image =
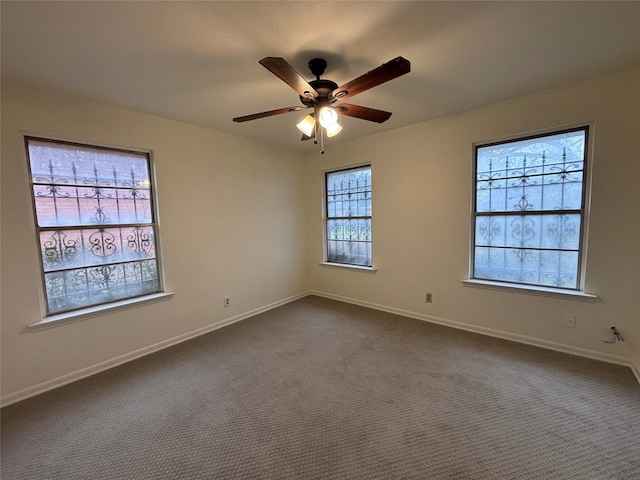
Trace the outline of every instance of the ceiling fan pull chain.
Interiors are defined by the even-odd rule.
[[[318,128],[320,132],[321,150],[320,154],[321,153],[323,155],[325,154],[324,147],[324,129],[322,126],[318,126]]]
[[[319,129],[319,122],[315,122],[314,125],[314,145],[318,145],[319,141],[318,140],[320,134]],[[314,116],[315,118],[315,114],[314,112]]]

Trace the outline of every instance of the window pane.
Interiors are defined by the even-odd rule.
[[[586,134],[586,129],[477,148],[476,197],[476,212],[529,211],[568,209],[578,210],[582,208],[582,192]]]
[[[42,227],[53,226],[73,226],[120,223],[152,223],[150,196],[150,189],[133,189],[82,187],[76,186],[72,187],[55,185],[34,185],[34,194],[38,225]]]
[[[351,219],[349,220],[328,220],[327,225],[327,235],[329,240],[360,241],[371,241],[371,219]]]
[[[330,240],[329,239],[328,244],[327,261],[331,262],[367,266],[371,266],[371,242],[354,242]]]
[[[476,189],[476,208],[478,212],[525,211],[558,210],[580,209],[582,204],[583,171],[562,174],[528,175],[515,178],[503,179],[482,179],[478,181]]]
[[[152,227],[126,227],[122,228],[57,230],[40,231],[40,239],[44,270],[49,271],[81,267],[99,264],[118,263],[135,259],[150,258],[155,258],[155,241]]]
[[[83,268],[45,274],[45,284],[49,306],[49,313],[53,314],[153,293],[157,292],[159,288],[156,260]]]
[[[476,193],[476,208],[478,212],[489,212],[504,211],[508,210],[507,205],[508,200],[506,194],[507,181],[503,179],[494,179],[490,180],[483,180],[478,182]]]
[[[147,154],[37,139],[27,138],[27,147],[49,315],[160,291],[158,271],[149,159]]]
[[[480,216],[476,217],[476,246],[492,246],[549,249],[578,250],[580,235],[580,214],[556,214],[532,215],[500,215]]]
[[[346,263],[371,266],[371,219],[353,219],[351,220],[328,220],[327,225],[328,247],[328,261],[340,263]]]
[[[544,193],[542,208],[546,210],[556,210],[561,209],[565,210],[572,209],[580,209],[582,205],[583,181],[583,172],[573,172],[563,176],[554,174],[547,177],[543,195]]]
[[[563,214],[559,215],[547,215],[542,217],[541,228],[541,247],[548,249],[571,250],[578,251],[580,247],[581,223],[581,215],[577,214]]]
[[[475,262],[474,266],[475,278],[489,280],[493,280],[553,287],[577,289],[578,252],[572,251],[547,251],[531,249],[498,248],[488,247],[476,247],[475,252]]]
[[[353,169],[326,173],[326,188],[327,222],[326,226],[327,244],[327,261],[358,265],[371,266],[371,167],[361,167]]]
[[[474,278],[487,279],[575,289],[579,284],[578,276],[582,226],[587,128],[480,147],[476,149],[475,232]]]
[[[128,152],[43,140],[29,139],[28,145],[32,179],[33,184],[43,183],[47,184],[110,187],[141,188],[149,188],[150,180],[147,164],[147,155],[142,153]]]
[[[327,197],[328,217],[371,216],[371,172],[370,167],[365,167],[346,171],[327,173]]]

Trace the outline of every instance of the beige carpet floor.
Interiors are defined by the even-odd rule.
[[[640,387],[629,369],[469,333],[317,297],[311,296],[100,374],[2,409],[1,479],[404,479],[640,479]]]

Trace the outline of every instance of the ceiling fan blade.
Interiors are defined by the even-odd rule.
[[[259,61],[259,63],[290,86],[297,91],[300,96],[308,98],[315,98],[318,96],[318,92],[284,59],[279,57],[266,57]]]
[[[262,112],[244,116],[232,118],[234,122],[243,122],[263,118],[281,114],[283,114],[301,110],[306,107],[298,106],[291,106],[293,107],[288,107]]]
[[[389,119],[392,114],[393,113],[371,108],[350,104],[343,103],[336,106],[335,108],[339,114],[379,123],[382,123]]]
[[[355,95],[376,86],[410,72],[410,62],[402,57],[398,57],[353,80],[339,87],[332,92],[333,98],[342,100]]]

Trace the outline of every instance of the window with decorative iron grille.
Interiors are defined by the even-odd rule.
[[[475,173],[472,278],[477,279],[574,290],[581,290],[581,266],[584,247],[587,149],[589,129],[585,126],[552,133],[475,146]]]
[[[326,242],[327,262],[364,266],[372,266],[371,241],[371,166],[366,166],[325,173],[326,211]]]
[[[31,179],[32,193],[48,315],[52,315],[160,292],[161,286],[157,254],[158,248],[150,158],[148,153],[105,148],[31,137],[25,137]]]

